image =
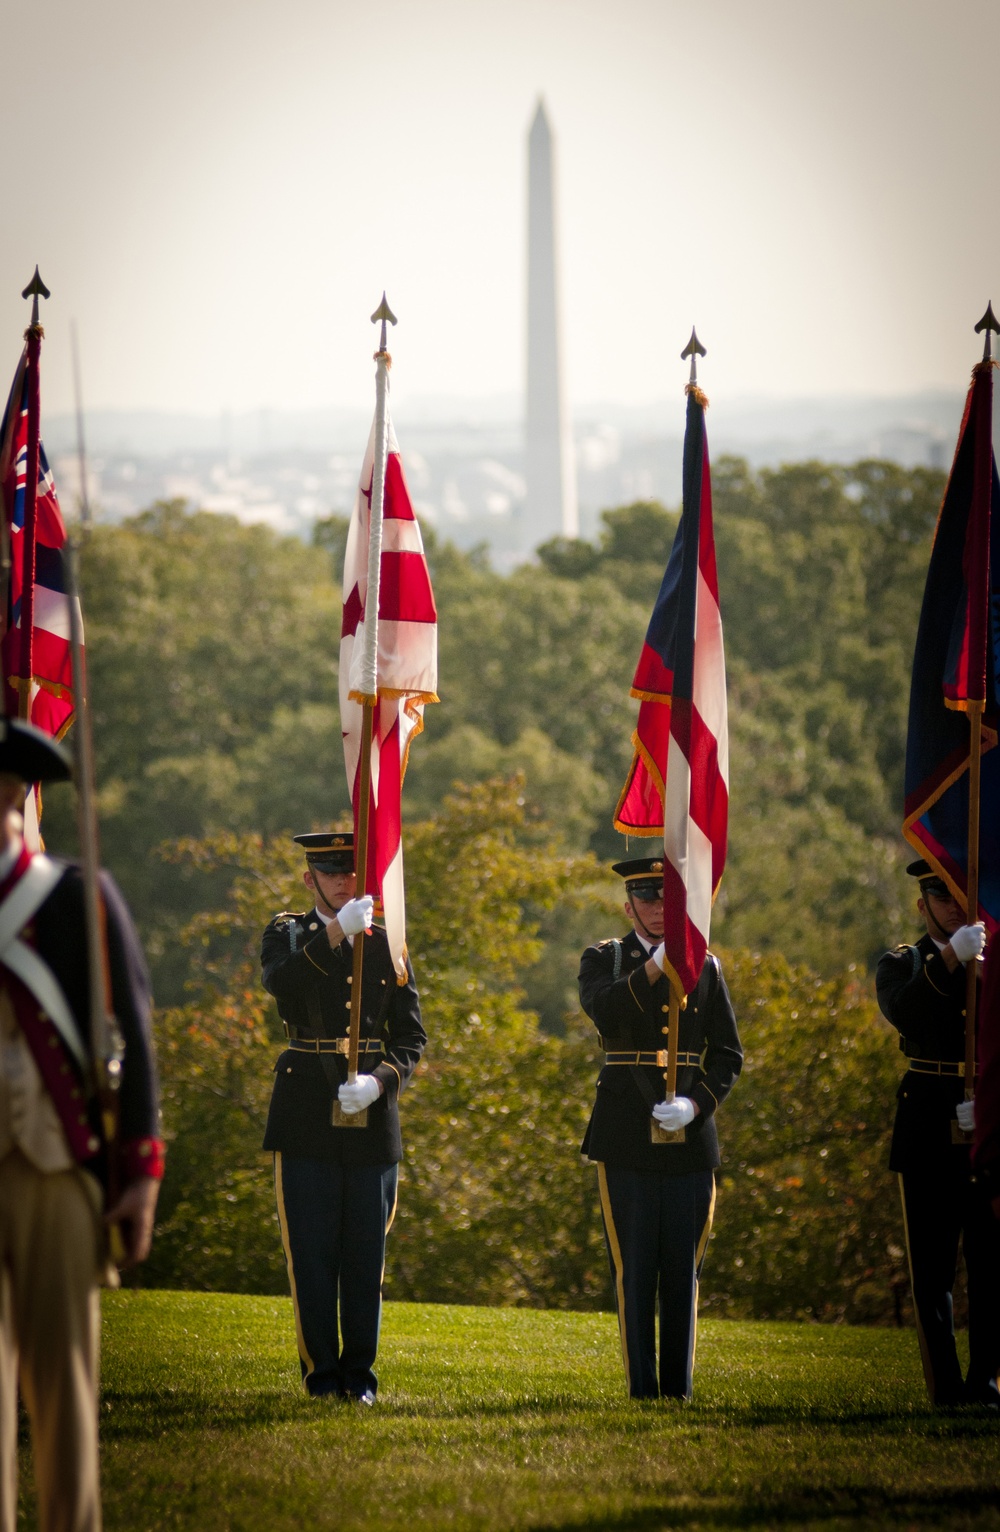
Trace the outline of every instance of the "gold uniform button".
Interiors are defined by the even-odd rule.
[[[669,1034],[669,1026],[665,1026],[660,1029],[663,1034]]]
[[[661,1011],[666,1014],[669,1010],[669,1006],[670,1005],[666,1004],[661,1005]]]
[[[350,1009],[351,1005],[351,1001],[349,1000],[345,1002],[345,1008]]]
[[[346,981],[349,986],[353,983],[353,975],[346,975]]]

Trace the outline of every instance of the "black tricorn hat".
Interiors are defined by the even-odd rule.
[[[662,854],[658,857],[633,858],[614,864],[612,870],[624,879],[627,893],[633,893],[648,902],[662,897],[664,863]]]
[[[304,847],[308,866],[329,874],[342,874],[354,872],[355,866],[353,831],[326,831],[295,835],[292,840]]]
[[[931,866],[925,859],[921,858],[909,863],[906,869],[907,874],[919,880],[921,891],[946,899],[952,897],[952,892],[945,881]]]
[[[72,776],[71,757],[65,749],[42,730],[24,721],[9,719],[0,716],[0,772],[16,776],[26,783],[69,781]]]

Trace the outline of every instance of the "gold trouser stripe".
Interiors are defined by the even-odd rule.
[[[387,1238],[395,1218],[398,1206],[398,1178],[394,1196],[394,1202],[389,1214],[385,1232]],[[385,1251],[383,1257],[383,1262],[380,1280],[380,1285],[384,1282],[385,1264]]]
[[[703,1258],[713,1223],[717,1192],[717,1187],[714,1175],[713,1174],[712,1190],[710,1202],[705,1224],[696,1248],[696,1268]]]
[[[598,1162],[598,1177],[602,1209],[614,1266],[616,1279],[616,1294],[622,1353],[627,1388],[630,1393],[631,1385],[626,1330],[622,1256],[613,1217],[607,1181],[606,1168],[603,1162]]]
[[[913,1298],[914,1314],[925,1381],[931,1403],[935,1402],[934,1378],[925,1333],[922,1325],[915,1292],[913,1263],[911,1251],[903,1176],[900,1172],[898,1177],[901,1197],[905,1242],[911,1281],[911,1294]]]
[[[713,1224],[717,1192],[717,1183],[713,1174],[711,1199],[704,1228],[696,1248],[695,1268],[696,1268],[694,1298],[692,1349],[691,1365],[693,1370],[696,1354],[700,1286],[697,1271],[705,1252]]]
[[[291,1248],[284,1203],[282,1171],[282,1155],[280,1151],[274,1153],[274,1176],[276,1200],[282,1242],[288,1272],[295,1322],[298,1352],[307,1365],[307,1371],[302,1380],[305,1388],[307,1378],[315,1371],[315,1365],[307,1350],[302,1329]]]

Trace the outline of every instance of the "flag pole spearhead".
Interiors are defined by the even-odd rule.
[[[39,297],[50,298],[50,291],[45,285],[40,276],[37,263],[32,279],[23,291],[21,295],[24,300],[32,296],[33,301],[31,327],[39,325]]]
[[[1000,326],[993,312],[991,302],[989,302],[986,311],[981,319],[974,327],[975,334],[985,331],[983,361],[991,360],[992,350],[991,332],[1000,335]]]
[[[689,386],[695,386],[697,382],[697,357],[707,355],[706,349],[702,346],[697,336],[695,327],[693,325],[690,339],[681,354],[682,361],[690,357],[691,361]]]
[[[388,305],[384,290],[380,305],[371,316],[371,323],[381,322],[379,353],[384,354],[387,349],[387,333],[386,326],[387,322],[395,326],[397,322],[397,318],[392,312]]]

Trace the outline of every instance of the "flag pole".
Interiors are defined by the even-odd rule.
[[[680,1012],[686,1000],[677,983],[676,976],[671,971],[669,978],[668,1036],[667,1066],[664,1072],[665,1086],[665,1102],[672,1102],[676,1096],[677,1063],[679,1048],[679,1022]],[[681,354],[682,361],[690,357],[690,371],[685,393],[698,392],[697,371],[697,358],[707,354],[697,337],[696,329],[693,325],[690,339]],[[656,1138],[656,1142],[684,1143],[686,1139],[686,1129],[668,1130],[660,1128]],[[666,816],[666,803],[663,812]]]
[[[978,918],[982,724],[985,699],[969,699],[970,751],[966,921],[973,924]],[[966,964],[965,1045],[964,1086],[966,1100],[971,1100],[974,1095],[976,1059],[977,961],[975,957]],[[992,366],[992,333],[1000,334],[1000,327],[989,303],[984,316],[975,327],[975,333],[985,332],[982,366],[989,370],[989,407],[988,452],[982,453],[981,460],[987,479],[987,499],[992,498]],[[982,658],[985,666],[985,646]]]
[[[387,419],[388,373],[392,361],[387,348],[387,323],[397,323],[383,294],[381,303],[370,319],[374,323],[381,321],[380,342],[376,354],[376,400],[368,557],[368,577],[365,604],[364,637],[359,693],[353,694],[363,707],[356,836],[356,863],[359,893],[366,893],[370,823],[371,761],[375,711],[378,703],[378,629],[384,489],[388,447]],[[352,1084],[357,1080],[358,1067],[364,952],[364,932],[359,932],[354,938],[351,1007],[348,1037],[347,1080]],[[367,1112],[344,1114],[335,1109],[334,1124],[366,1126]]]
[[[36,515],[40,444],[40,388],[39,369],[41,342],[44,332],[39,319],[39,296],[49,298],[50,293],[43,283],[37,265],[32,280],[22,292],[22,298],[33,297],[31,321],[25,334],[29,373],[27,439],[23,539],[22,582],[20,619],[21,633],[18,684],[18,718],[29,722],[33,665],[34,590],[36,555]]]

